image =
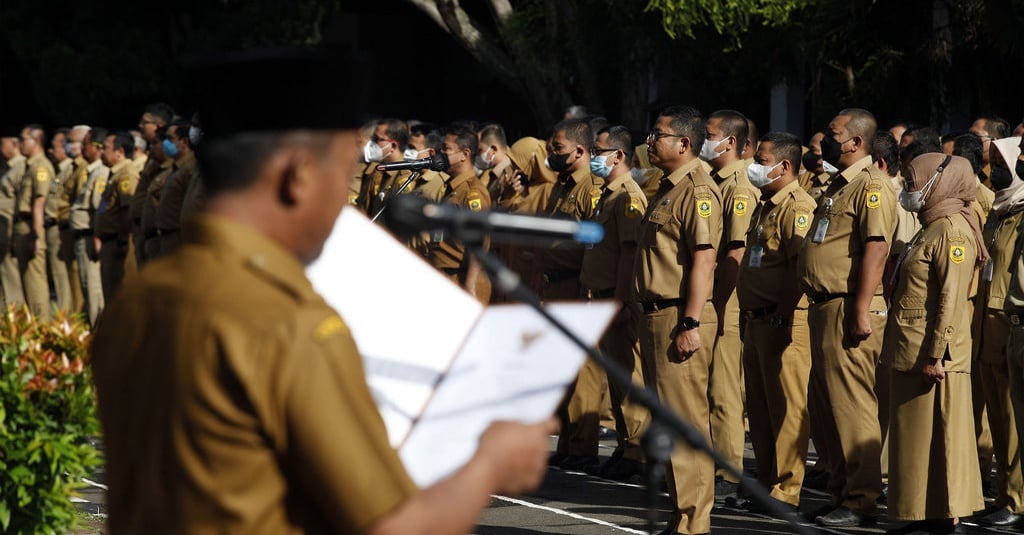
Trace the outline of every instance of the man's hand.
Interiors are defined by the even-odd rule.
[[[92,241],[93,247],[91,251],[87,251],[91,260],[96,261],[99,259],[100,250],[101,250],[102,243],[98,237],[94,235]]]
[[[534,490],[540,485],[547,470],[549,447],[549,436],[557,431],[557,421],[553,419],[541,423],[529,425],[510,422],[495,422],[485,431],[480,440],[477,455],[486,461],[495,477],[496,492],[503,494],[520,494]]]
[[[36,257],[41,249],[40,240],[43,238],[37,237],[33,240],[32,251],[32,257]]]
[[[930,359],[930,362],[923,367],[922,372],[924,376],[936,384],[940,383],[945,378],[945,370],[941,359]]]
[[[871,323],[868,311],[850,314],[847,318],[847,333],[851,343],[854,346],[859,345],[860,342],[866,340],[872,333]]]
[[[684,362],[700,349],[701,345],[701,341],[698,328],[694,329],[686,330],[678,329],[675,338],[676,349],[678,353],[678,362]]]

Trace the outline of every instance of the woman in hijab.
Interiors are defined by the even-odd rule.
[[[977,265],[986,263],[988,254],[971,207],[976,195],[976,181],[969,162],[964,158],[929,152],[911,161],[900,201],[903,208],[916,213],[922,226],[897,264],[882,358],[893,370],[891,377],[888,515],[893,520],[914,521],[894,533],[925,534],[966,533],[958,518],[984,508],[974,437],[970,374],[971,358],[971,319],[965,303]]]

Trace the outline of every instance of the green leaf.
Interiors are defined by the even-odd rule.
[[[6,501],[0,501],[0,530],[6,532],[8,527],[10,523],[11,514],[10,510],[7,505]]]

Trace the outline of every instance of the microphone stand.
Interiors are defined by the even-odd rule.
[[[415,180],[422,174],[419,169],[413,171],[407,179],[399,186],[398,190],[394,190],[386,194],[382,200],[382,204],[379,210],[371,217],[371,222],[376,222],[379,217],[385,212],[389,205],[391,200],[395,196],[400,194]]]
[[[452,232],[486,271],[495,286],[507,294],[529,305],[605,370],[610,380],[626,388],[629,399],[648,408],[652,417],[652,423],[645,439],[651,459],[652,471],[650,484],[657,484],[652,478],[664,475],[664,467],[652,468],[667,461],[671,450],[671,438],[682,439],[689,447],[708,454],[715,463],[740,481],[740,485],[749,491],[753,500],[763,505],[777,517],[787,522],[795,534],[808,535],[821,533],[818,529],[798,523],[792,514],[779,507],[766,489],[755,480],[746,476],[708,443],[701,431],[683,420],[662,403],[652,389],[635,385],[632,381],[631,374],[598,350],[589,346],[546,310],[538,296],[522,284],[519,276],[483,247],[485,232],[478,228],[472,228],[465,225],[456,225]],[[647,517],[653,527],[655,513],[651,511]],[[657,492],[651,488],[650,494],[655,497]]]

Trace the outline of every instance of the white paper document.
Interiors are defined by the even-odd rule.
[[[478,438],[491,422],[501,419],[535,423],[551,416],[586,357],[570,340],[526,305],[483,306],[354,209],[344,209],[318,261],[306,270],[315,288],[349,325],[363,358],[367,379],[387,428],[389,438],[415,483],[425,487],[447,476],[467,462],[476,450]],[[594,346],[619,308],[612,302],[551,304],[547,309],[589,345]]]

